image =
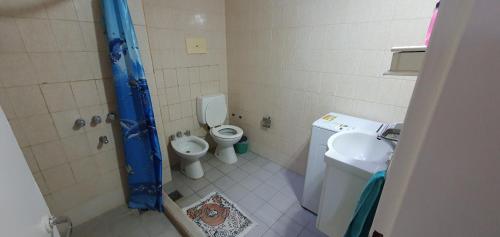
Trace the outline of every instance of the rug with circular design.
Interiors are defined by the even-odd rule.
[[[220,193],[214,192],[201,199],[201,200],[183,209],[187,216],[203,230],[208,237],[242,237],[257,224],[253,221],[245,214],[232,202]]]

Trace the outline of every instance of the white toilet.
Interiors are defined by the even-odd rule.
[[[237,162],[237,157],[233,147],[233,145],[239,141],[243,134],[243,130],[237,126],[227,125],[223,125],[224,122],[227,116],[227,107],[225,95],[221,94],[197,97],[197,115],[198,121],[202,124],[207,124],[210,129],[210,134],[217,144],[215,155],[219,160],[225,163],[230,164]]]
[[[199,159],[204,156],[207,152],[209,146],[207,142],[201,138],[194,136],[184,136],[175,138],[171,143],[172,147],[176,153],[181,159],[181,172],[185,174],[188,178],[197,179],[203,177],[204,173],[201,163]]]

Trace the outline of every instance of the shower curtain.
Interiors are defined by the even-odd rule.
[[[162,158],[155,123],[151,100],[140,55],[132,20],[130,16],[126,0],[102,0],[104,20],[109,49],[109,56],[111,61],[117,99],[122,137],[125,154],[128,177],[128,207],[136,209],[150,209],[162,211]]]

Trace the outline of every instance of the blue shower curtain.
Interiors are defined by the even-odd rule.
[[[162,159],[150,96],[142,63],[141,64],[139,49],[133,25],[126,0],[102,0],[104,19],[109,48],[118,106],[120,122],[126,161],[126,167],[128,174],[128,186],[129,192],[128,207],[138,209],[151,209],[162,211]]]

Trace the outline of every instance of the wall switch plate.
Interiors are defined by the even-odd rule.
[[[208,53],[207,46],[207,42],[205,38],[186,38],[186,42],[187,52],[189,54],[204,54]]]

